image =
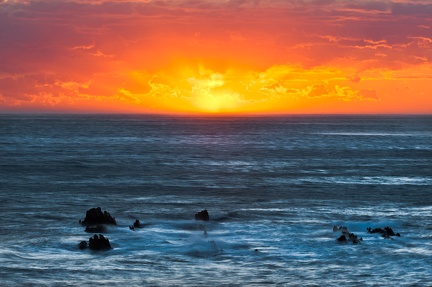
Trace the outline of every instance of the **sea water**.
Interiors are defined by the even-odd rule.
[[[348,116],[198,117],[133,115],[0,115],[0,286],[390,286],[432,286],[432,116]],[[79,222],[92,207],[101,207],[117,219],[117,226],[109,226],[104,236],[109,238],[113,249],[105,251],[79,250],[78,243],[94,235],[86,232]],[[333,226],[345,226],[362,240],[360,244],[336,242],[341,232],[333,232]],[[387,239],[367,232],[366,227],[383,228],[388,226],[402,235]],[[195,221],[194,214],[206,208],[211,221]],[[137,218],[143,224],[143,228],[129,229]]]

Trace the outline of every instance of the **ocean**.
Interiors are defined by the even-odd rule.
[[[3,115],[0,119],[0,286],[342,286],[432,286],[432,116],[275,116],[271,117],[225,116],[83,115]],[[108,226],[103,235],[110,240],[112,249],[100,251],[78,248],[79,243],[92,237],[78,221],[86,216],[86,211],[98,206],[116,218],[117,226]],[[334,226],[344,226],[362,240],[358,243],[337,241],[342,231],[333,231]],[[368,229],[391,227],[399,235],[386,238]],[[207,209],[210,221],[195,221],[195,213]],[[129,229],[136,219],[141,222],[143,228]]]

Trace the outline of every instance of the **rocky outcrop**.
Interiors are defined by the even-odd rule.
[[[377,233],[381,235],[383,237],[388,239],[392,237],[390,236],[395,236],[400,237],[400,235],[399,233],[395,233],[392,229],[393,228],[387,227],[383,228],[375,228],[373,229],[370,227],[367,228],[368,233],[372,234]]]
[[[78,248],[81,249],[85,249],[89,246],[88,245],[87,241],[82,241],[78,244]]]
[[[135,230],[135,228],[141,228],[143,227],[138,219],[136,219],[136,220],[132,226],[129,226],[130,231],[131,230]]]
[[[207,210],[203,210],[195,214],[195,220],[209,221],[209,215]]]
[[[92,237],[90,237],[88,242],[86,241],[82,241],[78,244],[78,248],[82,250],[87,248],[87,247],[91,249],[92,250],[107,250],[112,249],[109,239],[100,234],[98,235],[96,234]]]
[[[334,232],[341,231],[342,235],[341,236],[337,238],[337,242],[351,242],[354,244],[360,244],[363,239],[358,237],[358,236],[353,233],[349,232],[347,227],[342,226],[338,227],[334,226],[333,229]]]
[[[96,207],[98,208],[93,208],[89,210],[86,212],[86,216],[84,220],[80,220],[80,224],[88,226],[97,225],[103,224],[116,225],[116,221],[114,217],[111,216],[109,212],[105,211],[102,212],[101,207]]]
[[[342,235],[336,240],[339,242],[346,242],[347,240],[345,236],[346,235]]]
[[[101,234],[99,234],[99,237],[96,233],[94,236],[89,238],[89,248],[93,250],[105,250],[112,249],[111,245],[108,238],[106,238]]]

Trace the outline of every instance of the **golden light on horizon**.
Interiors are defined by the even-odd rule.
[[[215,113],[222,112],[228,112],[233,110],[237,107],[237,102],[230,95],[224,94],[220,95],[208,94],[203,95],[195,97],[195,105],[197,109],[203,112]]]
[[[227,89],[226,82],[223,75],[220,73],[214,73],[210,70],[206,70],[201,64],[199,78],[195,77],[188,78],[188,82],[192,85],[191,94],[191,103],[197,110],[197,112],[210,113],[228,112],[233,111],[240,106],[240,100],[239,96],[231,92]]]

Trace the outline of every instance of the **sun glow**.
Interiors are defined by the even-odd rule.
[[[190,78],[188,80],[192,87],[191,92],[191,104],[199,111],[211,113],[229,112],[239,108],[241,100],[238,94],[230,92],[227,88],[227,84],[223,77],[225,76],[220,73],[215,73],[209,70],[205,70],[201,65],[199,76]]]
[[[211,64],[197,63],[175,62],[159,71],[152,72],[137,70],[128,73],[128,77],[117,90],[118,98],[121,102],[137,107],[145,108],[149,112],[196,114],[235,114],[305,113],[319,113],[323,110],[334,113],[379,112],[384,111],[370,108],[383,106],[374,104],[386,100],[380,97],[380,93],[384,88],[391,91],[390,84],[396,89],[397,83],[396,78],[402,83],[401,76],[386,70],[372,70],[364,73],[360,76],[351,68],[340,68],[321,66],[307,68],[291,65],[274,65],[267,69],[218,67]],[[81,87],[79,92],[83,94],[92,89],[92,84]],[[419,83],[427,82],[428,78],[418,78]]]
[[[239,100],[235,97],[231,95],[227,94],[205,94],[196,97],[194,104],[196,108],[204,112],[214,113],[235,111],[239,106]]]

